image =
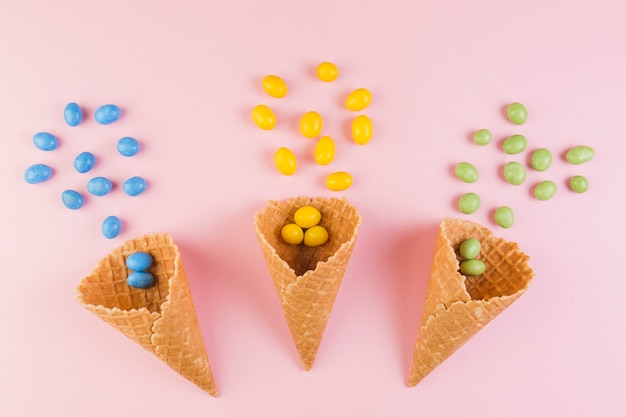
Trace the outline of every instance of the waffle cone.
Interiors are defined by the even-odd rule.
[[[414,351],[412,369],[409,379],[409,385],[414,386],[478,332],[482,328],[510,305],[525,292],[533,277],[533,272],[528,265],[528,256],[519,250],[517,243],[507,241],[492,236],[491,231],[473,222],[453,219],[446,219],[441,223],[437,237],[419,335]],[[472,237],[477,238],[481,243],[481,253],[477,258],[485,262],[486,270],[481,276],[467,277],[459,273],[459,258],[456,253],[461,242]]]
[[[163,361],[182,376],[213,396],[217,396],[217,391],[205,347],[180,253],[173,240],[167,234],[150,234],[127,242],[100,261],[95,270],[81,281],[77,289],[78,301],[87,309],[140,345]],[[129,271],[125,264],[126,256],[138,251],[146,252],[152,255],[154,262],[149,270],[155,277],[156,284],[148,289],[138,289],[128,286],[126,281]]]
[[[357,236],[361,218],[357,211],[346,199],[297,197],[283,201],[269,201],[264,209],[255,215],[255,225],[258,238],[268,267],[279,297],[287,323],[304,368],[309,371],[314,362],[337,294],[352,252]],[[305,205],[313,206],[321,212],[320,225],[324,226],[329,234],[328,242],[316,248],[285,243],[281,236],[281,230],[284,225],[293,221],[293,216],[296,210]]]

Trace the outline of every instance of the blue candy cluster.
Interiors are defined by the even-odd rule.
[[[48,180],[54,175],[54,170],[46,164],[38,163],[27,168],[24,175],[25,181],[30,184],[38,184]],[[94,113],[94,120],[101,125],[107,125],[115,122],[122,116],[122,110],[115,104],[106,104],[97,108]],[[109,194],[113,189],[113,183],[106,177],[98,176],[90,179],[86,185],[87,191],[94,196],[103,196]],[[36,148],[43,151],[53,151],[59,147],[59,141],[56,136],[48,132],[39,132],[33,135],[33,142]],[[74,102],[70,102],[65,107],[63,116],[67,126],[76,127],[82,123],[84,114],[80,105]],[[89,173],[96,164],[97,158],[93,153],[86,151],[76,156],[74,160],[74,169],[81,174]],[[140,151],[140,143],[135,139],[129,136],[121,138],[115,146],[119,154],[125,157],[132,157]],[[85,197],[76,190],[69,189],[62,191],[61,200],[68,209],[77,210],[85,204]],[[102,222],[102,233],[108,240],[116,237],[122,232],[122,222],[117,216],[109,216]],[[122,188],[127,195],[135,197],[143,193],[147,187],[147,183],[142,177],[134,176],[124,182]],[[143,277],[144,271],[137,268],[138,277],[144,278],[133,278],[146,283],[149,278]]]
[[[126,266],[132,271],[127,278],[127,282],[129,286],[142,289],[148,288],[154,285],[155,279],[151,273],[146,271],[147,269],[151,267],[153,263],[153,259],[151,255],[145,252],[135,252],[127,257],[126,262]]]

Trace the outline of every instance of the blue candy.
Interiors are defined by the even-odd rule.
[[[34,184],[40,183],[48,180],[52,176],[53,172],[52,168],[44,164],[36,164],[29,167],[25,172],[24,178],[27,183]]]
[[[35,145],[38,149],[46,151],[50,151],[55,150],[58,146],[58,141],[56,137],[51,134],[47,132],[38,132],[33,137],[33,141]]]
[[[129,157],[136,155],[140,151],[140,146],[139,142],[135,139],[131,137],[123,137],[118,141],[117,145],[117,149],[120,154],[124,156]]]
[[[127,278],[127,282],[129,286],[142,289],[147,289],[154,285],[155,281],[154,277],[151,273],[140,271],[135,271],[130,274]]]
[[[94,114],[94,117],[97,122],[104,125],[112,123],[119,119],[121,115],[121,111],[119,107],[113,104],[106,104],[97,108]]]
[[[83,206],[84,200],[81,194],[74,190],[65,190],[62,194],[62,201],[66,207],[72,210],[77,210]]]
[[[102,222],[102,232],[105,237],[109,239],[112,239],[118,236],[121,231],[122,227],[121,221],[118,217],[114,216],[109,216]]]
[[[126,194],[130,196],[136,196],[144,192],[147,186],[146,181],[140,177],[136,176],[131,178],[130,178],[123,183],[123,189]]]
[[[87,190],[92,194],[96,196],[104,196],[110,192],[112,188],[112,184],[110,180],[106,178],[102,177],[95,177],[90,180],[87,184]]]
[[[83,115],[81,107],[77,103],[71,102],[67,104],[64,110],[64,117],[65,121],[68,125],[73,127],[78,125],[82,122]]]
[[[95,164],[96,160],[94,155],[89,152],[82,152],[75,158],[74,162],[74,166],[76,170],[80,173],[85,173],[91,170]]]
[[[134,271],[144,271],[152,266],[153,260],[152,256],[145,252],[135,252],[127,257],[126,262],[126,266],[130,269]]]

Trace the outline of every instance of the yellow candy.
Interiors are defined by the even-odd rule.
[[[322,116],[318,113],[314,111],[311,111],[304,114],[301,119],[300,126],[301,133],[308,138],[313,138],[317,137],[321,133],[323,121],[322,120]]]
[[[350,93],[347,98],[345,104],[346,108],[353,111],[360,111],[366,108],[370,103],[372,99],[371,93],[368,89],[364,88],[359,88]]]
[[[327,188],[333,191],[342,191],[347,189],[351,186],[353,181],[352,177],[349,173],[345,172],[334,172],[327,177],[326,182]]]
[[[294,223],[290,223],[285,225],[281,230],[281,235],[286,242],[295,245],[299,244],[303,241],[304,237],[304,233],[301,227]]]
[[[317,225],[321,218],[321,214],[317,208],[310,206],[303,206],[298,209],[294,214],[294,220],[297,225],[305,229],[307,229]]]
[[[360,145],[364,145],[368,143],[372,137],[373,129],[372,123],[369,117],[365,115],[359,115],[353,120],[352,125],[352,135],[355,142]]]
[[[274,113],[268,106],[264,105],[257,105],[252,112],[252,117],[257,126],[265,130],[269,130],[273,129],[276,123],[276,119]]]
[[[294,174],[297,168],[297,162],[295,154],[289,149],[285,147],[281,147],[276,151],[275,156],[275,163],[278,170],[283,174],[288,176]]]
[[[268,75],[263,78],[262,83],[264,90],[271,96],[277,98],[282,98],[287,94],[288,90],[286,83],[279,77],[275,75]]]
[[[330,62],[323,62],[318,65],[317,70],[317,75],[320,80],[327,82],[333,81],[337,78],[339,74],[338,69],[336,65]]]
[[[330,163],[334,159],[335,153],[335,144],[332,138],[328,136],[322,136],[318,141],[316,145],[314,153],[315,161],[320,165],[326,165]]]
[[[307,229],[304,233],[304,245],[311,247],[315,247],[320,246],[327,242],[328,238],[328,233],[326,229],[321,226],[317,225]]]

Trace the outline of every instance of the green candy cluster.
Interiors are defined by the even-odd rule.
[[[481,247],[480,241],[475,238],[470,238],[463,241],[459,247],[459,254],[462,259],[459,266],[459,270],[463,275],[472,276],[480,275],[485,272],[486,267],[483,261],[475,259],[480,253]]]

